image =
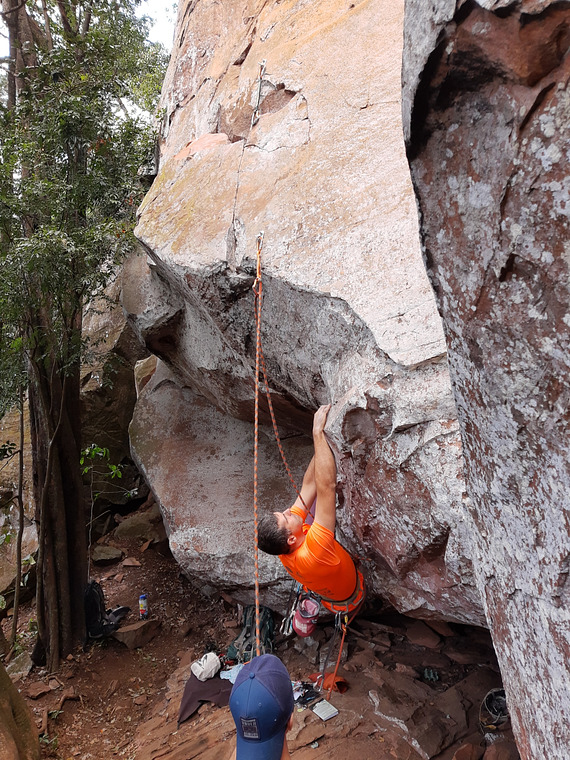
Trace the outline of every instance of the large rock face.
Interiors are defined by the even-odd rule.
[[[174,541],[175,554],[187,572],[235,580],[235,567],[247,567],[239,525],[252,520],[244,489],[251,486],[251,434],[239,429],[236,420],[253,425],[255,334],[253,296],[257,236],[262,232],[263,307],[262,340],[271,391],[280,426],[287,436],[310,433],[312,412],[320,403],[333,402],[329,428],[339,466],[339,536],[363,561],[371,595],[382,594],[402,612],[483,624],[484,614],[472,576],[459,432],[449,381],[441,323],[421,260],[415,203],[405,159],[401,129],[400,80],[403,2],[313,3],[191,0],[180,4],[177,34],[163,95],[164,119],[159,173],[141,208],[137,233],[150,257],[131,261],[123,304],[140,339],[169,367],[168,385],[150,384],[141,393],[132,433],[132,449],[161,504],[172,534],[189,539]],[[208,447],[218,485],[211,490],[212,476],[205,467],[202,447]],[[219,513],[220,488],[231,507],[231,519]],[[299,480],[311,454],[308,447],[294,469]],[[176,460],[158,438],[178,439]],[[178,488],[172,485],[172,468],[185,472]],[[210,440],[210,424],[229,431]],[[279,509],[292,502],[289,493],[276,501]],[[269,477],[288,480],[276,468]],[[262,404],[262,423],[270,421]]]
[[[462,428],[471,516],[476,526],[474,559],[480,589],[499,658],[522,759],[535,760],[570,757],[570,435],[570,265],[569,204],[570,110],[569,76],[570,4],[543,2],[407,3],[404,72],[405,103],[404,114],[408,151],[421,214],[425,261],[445,327],[454,389]]]

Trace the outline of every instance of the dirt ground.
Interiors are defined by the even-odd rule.
[[[207,598],[181,574],[174,560],[135,540],[121,542],[124,558],[112,566],[93,568],[92,577],[101,582],[108,607],[126,605],[132,608],[123,625],[138,622],[138,595],[147,593],[150,617],[161,622],[157,635],[141,647],[132,650],[113,638],[95,641],[71,655],[56,675],[36,668],[17,682],[37,720],[44,756],[61,760],[106,760],[113,757],[133,760],[181,760],[231,757],[233,728],[228,709],[206,703],[180,729],[175,722],[190,663],[211,648],[223,653],[239,632],[238,607],[228,598]],[[350,686],[345,694],[332,693],[331,701],[339,710],[338,716],[324,723],[309,710],[298,710],[289,744],[295,759],[343,756],[343,760],[377,758],[452,760],[461,745],[472,743],[473,755],[459,755],[479,760],[497,740],[510,753],[499,756],[517,760],[508,725],[494,736],[484,735],[478,722],[481,701],[489,689],[502,685],[487,631],[436,624],[437,632],[391,611],[368,611],[350,630],[339,673]],[[276,650],[294,679],[307,680],[308,674],[317,670],[333,628],[324,623],[314,638],[302,640],[295,637],[281,642]],[[21,648],[32,650],[34,609],[32,603],[23,610],[19,626]],[[3,622],[7,634],[11,619]]]

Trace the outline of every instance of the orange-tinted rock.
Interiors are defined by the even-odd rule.
[[[454,754],[452,760],[480,760],[483,755],[484,750],[481,746],[472,744],[473,743],[467,743],[458,749]]]
[[[406,632],[406,636],[411,643],[431,649],[437,648],[441,642],[440,636],[429,627],[420,621],[414,621],[408,626]]]

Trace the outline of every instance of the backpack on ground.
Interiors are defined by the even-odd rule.
[[[236,639],[230,645],[226,654],[226,659],[244,663],[252,659],[256,653],[256,623],[255,616],[256,610],[255,605],[249,605],[244,608],[242,630]],[[273,643],[275,631],[275,625],[272,612],[268,607],[260,606],[260,653],[264,654],[273,652]]]
[[[103,590],[100,584],[96,581],[90,581],[87,585],[84,592],[84,606],[86,630],[86,639],[96,639],[108,636],[119,627],[120,622],[130,610],[130,607],[120,606],[110,609],[106,609]]]

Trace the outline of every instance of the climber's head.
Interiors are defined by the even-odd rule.
[[[259,548],[266,553],[274,555],[287,554],[297,549],[303,542],[305,538],[302,528],[304,520],[289,509],[282,512],[274,512],[263,517],[260,522],[258,532]]]

